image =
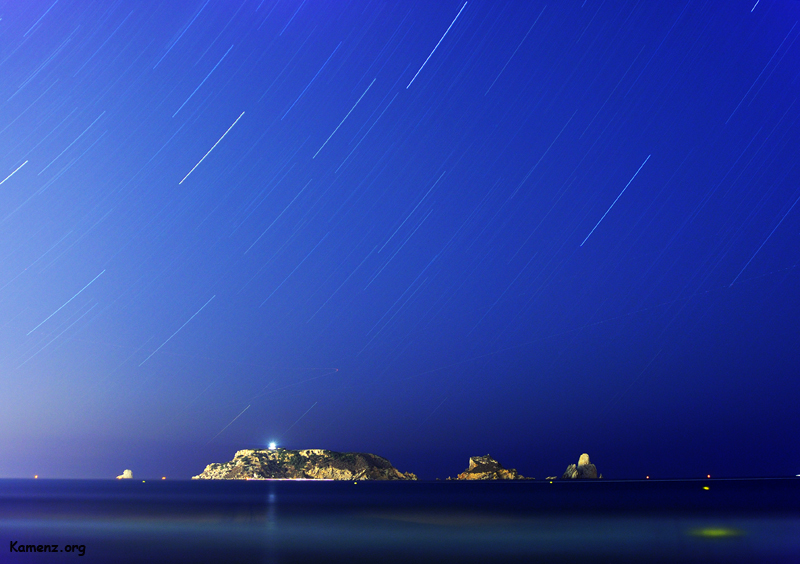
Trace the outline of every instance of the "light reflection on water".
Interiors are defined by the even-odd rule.
[[[176,482],[133,484],[105,481],[0,480],[0,529],[4,538],[0,561],[85,562],[368,562],[580,562],[800,562],[800,480],[714,482],[710,492],[693,482],[612,482],[584,484],[508,483],[358,483],[358,489],[347,483]],[[86,554],[9,554],[4,547],[12,540],[22,544],[82,544]]]

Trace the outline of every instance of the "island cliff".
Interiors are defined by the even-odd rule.
[[[394,468],[389,461],[382,457],[366,453],[344,453],[321,449],[290,450],[278,448],[267,450],[241,450],[236,453],[233,460],[225,463],[209,464],[202,473],[191,479],[318,479],[341,480],[417,480],[416,475],[407,472],[403,473]]]
[[[488,454],[487,455],[470,457],[468,468],[454,479],[457,480],[520,480],[529,479],[522,476],[517,473],[516,469],[506,469]]]

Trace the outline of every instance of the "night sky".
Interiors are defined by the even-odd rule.
[[[610,478],[794,475],[800,471],[800,163],[800,1],[530,1],[204,0],[157,2],[141,0],[7,0],[0,10],[0,477],[111,478],[129,467],[137,477],[187,478],[245,448],[318,448],[379,453],[400,469],[432,480],[463,472],[469,456],[489,454],[526,476],[559,475],[584,452]]]

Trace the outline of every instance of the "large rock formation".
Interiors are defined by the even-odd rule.
[[[517,473],[516,469],[506,469],[488,454],[484,456],[470,457],[468,468],[454,479],[459,480],[514,480],[527,479]]]
[[[562,479],[597,479],[598,475],[597,470],[595,465],[590,463],[589,455],[585,453],[580,456],[577,465],[573,464],[569,465],[562,477]],[[599,478],[603,478],[601,474]]]
[[[318,479],[343,480],[417,480],[413,473],[401,473],[384,458],[369,453],[343,453],[320,449],[292,450],[279,448],[267,450],[241,450],[236,453],[233,460],[225,463],[209,464],[201,474],[192,479]]]

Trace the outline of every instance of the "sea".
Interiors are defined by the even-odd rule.
[[[181,563],[409,563],[587,563],[800,563],[800,477],[786,478],[622,481],[608,480],[568,481],[443,481],[395,482],[271,481],[80,480],[0,479],[0,562],[19,563]]]

